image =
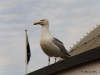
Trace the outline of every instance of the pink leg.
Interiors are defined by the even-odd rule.
[[[56,56],[55,58],[55,64],[56,62]]]
[[[48,57],[48,65],[50,65],[50,57]]]

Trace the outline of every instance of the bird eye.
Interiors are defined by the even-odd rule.
[[[45,20],[40,20],[43,21]]]

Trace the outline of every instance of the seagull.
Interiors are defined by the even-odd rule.
[[[40,40],[40,44],[41,48],[43,51],[48,57],[48,62],[49,60],[48,65],[50,64],[50,57],[55,57],[55,61],[56,61],[56,57],[60,57],[64,59],[66,59],[70,57],[70,53],[69,55],[67,51],[64,46],[64,45],[61,41],[56,38],[52,36],[49,30],[49,22],[47,19],[43,19],[38,22],[35,22],[34,25],[41,25],[42,27],[42,32]]]

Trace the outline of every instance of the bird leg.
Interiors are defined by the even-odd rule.
[[[55,64],[56,62],[56,56],[55,58]]]
[[[48,67],[50,64],[50,57],[48,57]]]

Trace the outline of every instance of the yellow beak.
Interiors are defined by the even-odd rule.
[[[34,25],[40,24],[40,22],[35,22]]]

